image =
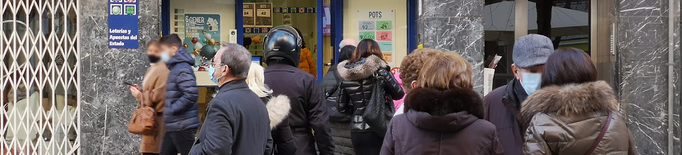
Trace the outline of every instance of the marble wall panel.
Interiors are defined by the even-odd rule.
[[[131,95],[123,82],[140,83],[149,65],[144,49],[148,40],[159,36],[160,0],[149,0],[139,1],[139,25],[140,49],[109,49],[107,45],[108,28],[107,11],[107,1],[99,0],[80,0],[78,4],[81,11],[78,19],[80,32],[79,38],[81,46],[79,50],[81,54],[81,79],[82,105],[81,154],[137,154],[140,142],[140,136],[132,134],[127,131],[127,125],[136,105],[136,101]]]

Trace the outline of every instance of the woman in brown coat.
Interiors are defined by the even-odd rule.
[[[482,99],[473,89],[472,67],[467,60],[453,52],[437,54],[425,63],[416,82],[412,82],[413,88],[407,96],[404,105],[405,113],[393,117],[390,124],[382,146],[381,155],[415,155],[438,154],[449,155],[453,154],[466,155],[501,155],[503,151],[498,140],[496,128],[493,124],[482,119],[484,113]]]
[[[167,79],[169,72],[168,68],[165,65],[165,63],[156,63],[160,61],[160,50],[158,46],[158,40],[152,40],[148,45],[147,54],[151,65],[148,69],[144,77],[141,89],[138,85],[128,86],[133,96],[144,106],[149,106],[153,107],[156,113],[155,122],[155,132],[151,135],[142,135],[142,140],[139,151],[144,155],[154,155],[159,153],[163,135],[165,132],[164,124],[162,113],[163,115],[164,102]]]
[[[568,154],[572,155],[595,154],[626,154],[633,155],[637,154],[632,137],[624,119],[618,114],[617,109],[618,102],[611,87],[605,82],[597,80],[597,71],[589,56],[581,50],[572,48],[573,49],[560,49],[553,53],[548,59],[542,74],[542,89],[535,92],[523,102],[519,118],[527,129],[525,133],[525,141],[523,151],[525,155],[557,155]]]

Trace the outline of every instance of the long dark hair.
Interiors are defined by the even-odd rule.
[[[356,47],[351,45],[349,45],[342,47],[339,54],[339,58],[338,60],[339,62],[347,60],[351,58],[353,54],[354,50],[355,52]]]
[[[383,56],[380,48],[377,42],[371,39],[362,39],[364,40],[360,41],[351,58],[349,61],[350,63],[354,63],[361,60],[363,58],[365,58],[371,55],[374,55],[378,57],[384,61]]]
[[[306,45],[305,40],[302,34],[301,30],[295,27],[294,28],[297,32],[300,37],[301,37],[301,41],[302,45],[301,48],[306,48]]]
[[[544,87],[554,85],[559,85],[559,86],[573,83],[577,84],[597,81],[597,71],[595,66],[592,61],[590,56],[583,51],[579,49],[575,48],[562,48],[558,49],[550,55],[545,65],[542,75],[542,79],[541,86]]]

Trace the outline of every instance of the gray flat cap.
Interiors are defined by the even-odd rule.
[[[518,39],[515,43],[513,49],[513,53],[512,57],[514,64],[518,67],[523,68],[527,68],[532,67],[537,65],[541,65],[545,64],[547,60],[550,55],[554,50],[553,44],[551,40],[545,36],[536,34],[529,34],[531,35],[524,36]]]

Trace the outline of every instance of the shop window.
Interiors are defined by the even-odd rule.
[[[515,20],[517,20],[514,15],[515,7],[515,1],[495,0],[486,0],[484,8],[485,15],[484,20],[484,53],[485,59],[484,64],[486,68],[495,68],[495,75],[493,81],[493,89],[507,84],[514,76],[511,69],[512,59],[512,53],[515,37]],[[491,62],[495,59],[495,56],[499,56],[503,57],[499,61],[496,66],[490,66]]]
[[[317,76],[317,50],[318,46],[317,39],[317,15],[318,11],[323,11],[317,9],[317,0],[244,0],[244,33],[245,45],[251,52],[253,56],[264,56],[262,43],[264,35],[275,26],[282,25],[289,25],[298,29],[301,34],[303,46],[300,68],[316,76]]]
[[[590,48],[589,39],[590,33],[589,16],[590,10],[589,5],[591,0],[530,0],[528,6],[529,10],[528,15],[528,33],[541,34],[549,37],[553,42],[555,48],[578,48],[590,54]]]
[[[0,87],[3,91],[0,95],[0,133],[4,133],[0,138],[0,154],[77,154],[80,140],[78,135],[80,128],[78,98],[80,92],[78,88],[79,84],[78,77],[79,58],[77,45],[78,31],[76,19],[78,15],[76,0],[70,0],[51,3],[41,1],[27,1],[27,3],[13,3],[3,6],[1,20],[2,24],[0,38],[0,57],[2,61],[0,65]]]
[[[515,17],[516,2],[512,0],[486,0],[484,9],[485,13],[485,25],[484,29],[486,66],[491,62],[496,55],[502,56],[502,59],[497,63],[493,85],[494,87],[498,87],[507,84],[507,82],[514,78],[511,68],[513,47],[515,39],[515,23],[517,20],[529,22],[526,31],[530,34],[539,34],[547,36],[552,40],[555,48],[564,48],[569,47],[581,49],[590,54],[590,44],[589,5],[591,0],[528,0],[528,16],[524,17]]]

